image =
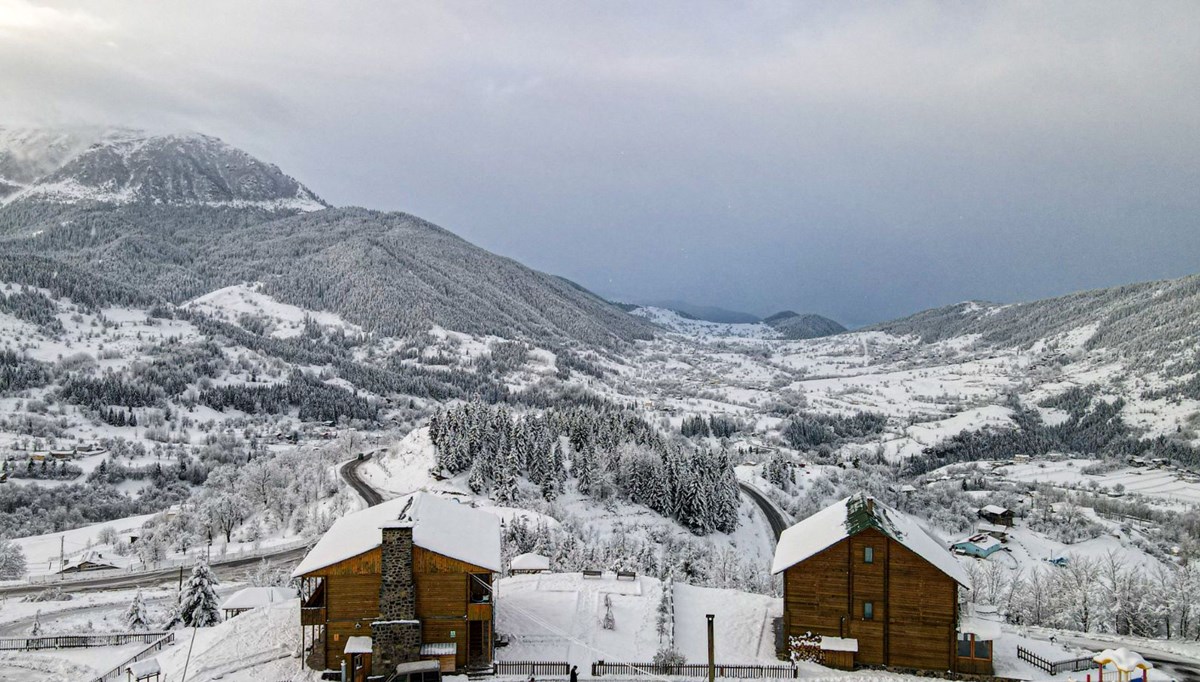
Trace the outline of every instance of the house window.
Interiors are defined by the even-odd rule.
[[[974,640],[974,658],[979,659],[991,659],[991,641],[987,640]]]
[[[470,574],[469,578],[470,602],[476,604],[491,603],[491,574]]]
[[[873,602],[863,602],[863,620],[873,620],[874,615],[873,608]]]
[[[864,548],[864,563],[869,564],[874,563],[874,556],[873,547],[868,546]]]
[[[958,640],[957,651],[959,658],[971,658],[971,643],[969,634],[960,634]]]

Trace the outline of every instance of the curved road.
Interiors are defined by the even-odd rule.
[[[768,500],[764,494],[756,488],[746,483],[739,481],[739,486],[755,503],[766,517],[777,542],[784,530],[791,526],[790,522],[776,506]]]
[[[361,496],[368,506],[374,506],[384,501],[384,497],[359,477],[357,470],[364,463],[370,459],[372,454],[368,453],[348,462],[341,467],[340,474],[344,481],[349,485]]]
[[[0,587],[0,596],[20,596],[37,593],[52,587],[60,587],[65,593],[99,589],[115,589],[129,587],[141,587],[177,581],[179,577],[179,566],[151,571],[103,575],[81,580],[28,584]],[[298,562],[308,551],[308,547],[295,547],[272,554],[212,561],[211,566],[221,579],[230,579],[249,569],[256,569],[264,559],[272,563]],[[370,453],[343,464],[339,474],[364,500],[370,506],[380,503],[384,498],[356,475],[358,467],[370,458]]]

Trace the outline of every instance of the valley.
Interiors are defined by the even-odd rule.
[[[674,649],[691,663],[705,656],[699,618],[712,605],[723,613],[720,655],[728,663],[777,664],[773,623],[782,613],[782,581],[770,571],[781,523],[800,522],[840,499],[862,492],[911,516],[943,550],[982,533],[978,509],[997,504],[1017,514],[1001,550],[985,558],[955,556],[971,581],[962,603],[1001,629],[997,675],[1040,680],[1040,672],[1016,659],[1017,645],[1067,657],[1041,634],[1079,631],[1165,649],[1195,638],[1200,579],[1192,561],[1200,550],[1200,291],[1197,276],[1005,306],[966,303],[851,332],[818,316],[790,314],[757,322],[711,322],[664,308],[615,306],[575,284],[485,251],[415,216],[330,206],[289,175],[213,138],[116,131],[85,141],[9,130],[0,135],[0,175],[10,187],[0,205],[0,633],[29,634],[31,614],[44,632],[117,631],[136,584],[155,600],[154,620],[166,622],[181,570],[210,561],[227,588],[288,583],[290,567],[339,519],[370,504],[425,491],[501,518],[504,562],[528,552],[546,557],[552,573],[501,578],[495,628],[510,641],[498,660],[645,661],[670,648],[654,620],[665,590],[677,601]],[[295,603],[249,613],[199,633],[201,669],[213,679],[294,678],[299,647]],[[592,622],[610,595],[619,625],[612,633]],[[812,664],[805,677],[840,679],[844,674]],[[177,645],[164,658],[173,675],[182,665]],[[17,663],[0,653],[0,672]]]

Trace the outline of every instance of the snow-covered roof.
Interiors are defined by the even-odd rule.
[[[550,563],[547,557],[534,553],[525,553],[515,556],[510,562],[510,570],[539,571],[548,571]]]
[[[977,530],[982,533],[998,533],[1007,534],[1011,531],[1008,527],[994,524],[984,523],[979,523],[977,526]]]
[[[858,640],[854,638],[846,638],[822,636],[820,639],[820,649],[824,651],[858,652]]]
[[[985,533],[980,533],[954,543],[954,546],[970,544],[984,550],[993,548],[1002,544],[999,540],[992,536]]]
[[[998,639],[1001,634],[1000,626],[997,622],[976,617],[967,616],[962,618],[958,629],[960,633],[967,634],[974,634],[977,640],[990,641]]]
[[[145,660],[132,663],[125,669],[137,679],[161,673],[161,668],[157,658],[150,658]]]
[[[351,636],[347,638],[344,650],[344,654],[367,654],[372,653],[372,638],[369,636]]]
[[[836,503],[785,530],[779,539],[771,570],[775,575],[798,563],[867,528],[874,528],[915,553],[963,586],[968,586],[968,576],[956,559],[942,545],[927,534],[915,519],[885,505],[860,492]]]
[[[500,520],[496,516],[440,496],[419,492],[391,500],[345,516],[335,522],[292,573],[293,577],[298,577],[377,548],[382,544],[382,527],[405,516],[413,523],[413,540],[415,545],[436,553],[497,572],[501,566]]]
[[[1141,655],[1122,647],[1115,649],[1107,649],[1095,655],[1092,660],[1101,665],[1112,665],[1122,672],[1132,672],[1136,669],[1148,670],[1153,669],[1153,665],[1145,660]]]
[[[248,587],[236,592],[219,605],[222,610],[241,610],[255,608],[298,598],[298,592],[295,588],[279,587]]]
[[[1005,508],[995,505],[987,505],[980,509],[980,511],[988,514],[997,515],[1001,515],[1009,512],[1009,510]]]
[[[451,643],[427,643],[422,645],[419,652],[420,656],[448,656],[457,654],[457,643],[449,642]]]

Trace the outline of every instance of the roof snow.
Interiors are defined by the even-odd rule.
[[[541,555],[534,553],[525,553],[516,556],[510,562],[510,570],[539,571],[549,571],[549,559]]]
[[[497,516],[445,498],[418,491],[342,517],[322,537],[292,573],[293,577],[298,577],[380,547],[382,543],[382,527],[406,515],[413,525],[413,541],[415,545],[432,552],[497,572],[501,566],[500,520]]]
[[[1002,544],[997,538],[985,533],[981,533],[969,537],[954,543],[954,546],[969,544],[973,545],[981,549],[986,550]]]
[[[1009,513],[1008,509],[994,505],[988,505],[979,510],[982,512],[993,515],[1000,515],[1004,514]]]
[[[1153,668],[1153,664],[1147,661],[1139,654],[1124,648],[1106,649],[1093,657],[1093,661],[1101,665],[1112,665],[1122,672],[1130,673],[1137,669],[1147,670]]]
[[[819,648],[823,651],[858,652],[858,640],[854,638],[847,638],[820,636]]]
[[[223,610],[245,610],[282,602],[298,598],[298,592],[295,588],[277,587],[247,587],[233,594],[218,607]]]
[[[961,585],[968,586],[968,576],[958,562],[941,544],[926,533],[915,519],[885,505],[861,492],[832,505],[785,530],[779,539],[771,570],[774,575],[809,558],[843,540],[868,528],[874,528],[915,553]]]
[[[347,638],[344,650],[344,654],[368,654],[372,653],[372,648],[373,642],[371,636],[352,636]]]

